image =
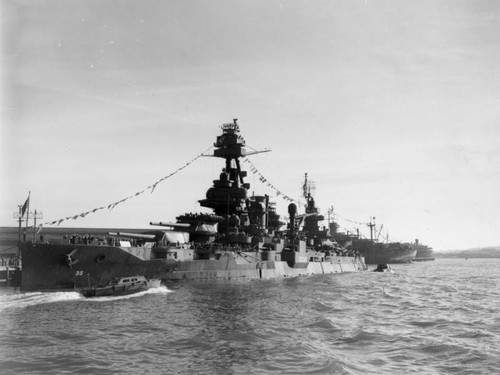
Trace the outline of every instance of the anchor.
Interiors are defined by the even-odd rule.
[[[70,252],[71,253],[66,254],[66,263],[70,269],[73,265],[79,262],[79,259],[73,259],[73,257],[76,253],[78,250],[79,249],[75,249]]]

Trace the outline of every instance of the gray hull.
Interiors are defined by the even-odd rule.
[[[110,279],[134,275],[142,275],[149,279],[160,279],[165,282],[171,282],[195,280],[266,279],[361,271],[366,267],[362,258],[335,256],[329,257],[323,261],[306,262],[291,267],[286,261],[260,261],[229,250],[216,259],[177,261],[161,259],[142,259],[130,248],[107,246],[48,244],[34,244],[28,243],[21,246],[23,265],[21,283],[21,290],[57,290],[80,289],[89,285],[104,286]],[[71,261],[68,261],[68,254],[72,254]]]

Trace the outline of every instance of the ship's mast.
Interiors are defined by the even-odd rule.
[[[332,205],[329,209],[328,207],[327,215],[328,213],[328,224],[330,227],[331,222],[334,221],[334,208]]]
[[[373,232],[376,225],[375,222],[375,217],[370,217],[370,222],[367,224],[370,228],[370,241],[373,242]]]
[[[309,174],[305,173],[305,177],[303,187],[303,195],[306,200],[307,201],[310,195],[310,191],[308,191],[308,175]]]
[[[315,186],[313,181],[308,180],[308,175],[309,174],[305,173],[303,188],[303,195],[306,201],[306,205],[304,219],[304,229],[308,234],[311,238],[319,235],[319,229],[318,222],[324,220],[323,216],[319,214],[319,209],[315,205],[315,201],[313,197],[313,191],[315,190]]]

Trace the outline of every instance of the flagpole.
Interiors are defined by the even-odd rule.
[[[26,213],[27,216],[26,221],[26,226],[25,228],[27,232],[29,217],[29,212],[30,198],[30,194],[31,192],[29,191],[28,201]]]
[[[19,242],[21,242],[22,219],[22,205],[19,205],[18,207],[19,211],[18,215],[19,227],[19,234],[18,232],[19,238]]]
[[[33,234],[33,243],[36,243],[36,220],[37,212],[35,208],[34,213],[34,217]]]

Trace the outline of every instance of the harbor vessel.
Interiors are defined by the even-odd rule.
[[[433,249],[429,246],[420,243],[418,239],[416,239],[415,242],[409,245],[411,248],[416,250],[416,254],[414,260],[415,261],[419,262],[426,261],[431,261],[435,260],[435,257],[433,257]]]
[[[354,234],[338,232],[338,224],[332,221],[329,226],[333,237],[342,245],[359,253],[364,257],[365,263],[370,265],[381,264],[411,263],[415,257],[417,250],[405,243],[397,242],[381,242],[374,238],[373,231],[375,224],[371,222],[367,224],[370,228],[370,239],[363,238],[358,234]]]
[[[382,263],[380,264],[376,265],[378,266],[371,272],[391,273],[395,273],[394,272],[390,266],[390,265]]]
[[[338,250],[323,236],[318,233],[318,220],[311,215],[306,227],[302,229],[299,224],[304,217],[297,213],[297,206],[293,203],[289,205],[290,222],[286,230],[281,230],[282,223],[268,195],[249,195],[250,184],[245,182],[246,172],[241,168],[240,159],[253,154],[247,152],[237,121],[221,125],[222,133],[216,139],[213,156],[224,159],[224,166],[218,178],[206,192],[206,198],[199,201],[201,206],[210,209],[211,213],[189,213],[178,216],[175,223],[166,222],[150,223],[153,229],[141,231],[111,231],[97,235],[88,234],[67,236],[57,239],[45,238],[43,242],[32,241],[21,244],[22,271],[21,290],[48,290],[82,288],[88,283],[99,286],[105,285],[108,280],[134,274],[142,275],[149,279],[160,279],[164,282],[187,280],[228,279],[246,278],[253,279],[263,279],[329,273],[362,271],[366,266],[361,256]]]
[[[161,280],[155,279],[150,280],[145,278],[144,276],[130,276],[126,277],[111,279],[105,287],[91,287],[82,290],[83,296],[87,298],[93,297],[112,296],[119,296],[133,294],[153,288],[158,288],[161,284]]]
[[[368,239],[363,241],[353,241],[353,247],[357,249],[365,256],[366,262],[368,264],[376,264],[383,263],[388,264],[407,263],[411,263],[416,255],[416,251],[404,243],[396,242],[390,242],[386,243],[378,242],[370,242]]]

